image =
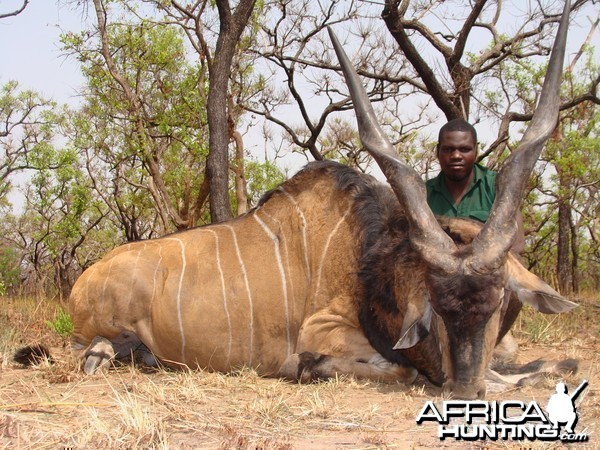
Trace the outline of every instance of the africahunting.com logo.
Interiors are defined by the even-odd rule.
[[[528,403],[521,401],[467,401],[451,400],[443,401],[439,409],[433,401],[427,401],[417,416],[416,423],[420,425],[426,422],[434,422],[438,424],[438,437],[442,440],[450,439],[470,441],[481,440],[513,440],[518,441],[531,440],[573,442],[586,442],[590,439],[587,433],[576,433],[575,429],[578,419],[575,401],[588,385],[587,379],[581,383],[572,394],[568,394],[567,386],[561,382],[556,385],[556,393],[552,394],[544,410],[535,400]]]

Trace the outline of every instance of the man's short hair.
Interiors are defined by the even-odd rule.
[[[442,139],[442,135],[447,132],[459,131],[470,132],[473,138],[475,146],[477,143],[477,133],[474,127],[467,121],[461,118],[457,118],[449,121],[440,128],[438,136],[438,147]]]

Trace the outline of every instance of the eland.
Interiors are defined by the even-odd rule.
[[[427,205],[424,185],[418,174],[402,162],[380,128],[364,90],[335,36],[330,32],[355,107],[361,141],[385,174],[389,185],[335,162],[314,162],[264,196],[253,210],[231,221],[193,229],[152,240],[130,243],[114,250],[83,273],[72,290],[69,304],[74,324],[73,345],[84,357],[84,371],[93,373],[113,358],[145,350],[148,362],[226,372],[245,366],[255,368],[259,375],[306,381],[346,374],[380,381],[411,383],[419,373],[454,396],[468,399],[483,398],[494,348],[514,323],[514,302],[524,303],[544,313],[560,313],[576,306],[522,266],[509,250],[516,234],[515,218],[528,178],[544,144],[556,126],[559,104],[558,92],[565,49],[569,3],[563,13],[537,110],[521,141],[498,175],[496,200],[486,225],[460,219],[436,218]]]

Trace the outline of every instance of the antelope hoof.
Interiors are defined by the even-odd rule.
[[[328,378],[317,370],[317,366],[328,358],[327,356],[312,352],[304,352],[300,354],[293,354],[289,356],[279,370],[278,377],[291,381],[302,383],[308,383],[316,380]]]
[[[86,350],[84,354],[84,364],[83,371],[88,375],[92,375],[100,369],[106,367],[115,356],[115,352],[112,344],[108,339],[98,336],[96,336]]]

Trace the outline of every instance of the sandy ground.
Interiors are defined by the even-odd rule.
[[[134,449],[138,448],[177,449],[270,449],[467,448],[570,448],[577,449],[600,448],[600,356],[600,309],[595,295],[588,298],[572,314],[555,316],[526,315],[515,325],[515,334],[520,344],[518,363],[526,363],[539,358],[550,359],[577,358],[580,362],[578,372],[564,379],[571,392],[585,379],[590,383],[576,401],[579,418],[575,432],[588,434],[588,442],[566,445],[560,442],[499,440],[473,441],[439,440],[437,423],[428,422],[418,425],[416,419],[428,400],[442,407],[441,391],[420,378],[411,387],[359,381],[349,378],[304,385],[257,377],[252,370],[244,370],[228,375],[196,371],[192,372],[153,370],[123,365],[93,376],[84,375],[68,349],[44,324],[45,313],[23,311],[22,303],[3,302],[0,312],[0,337],[7,330],[18,330],[18,340],[43,342],[51,346],[54,362],[25,369],[10,361],[9,354],[20,344],[14,341],[0,356],[0,449]],[[536,402],[544,409],[559,380],[542,376],[537,384],[488,395],[486,400]]]
[[[429,422],[417,426],[415,418],[429,399],[441,403],[440,390],[421,380],[410,387],[356,381],[351,379],[337,380],[308,385],[299,385],[259,378],[250,370],[230,375],[199,372],[146,371],[126,365],[89,378],[78,372],[66,349],[52,348],[57,361],[53,366],[43,365],[29,370],[11,364],[0,372],[0,448],[247,448],[266,449],[309,448],[313,449],[364,448],[519,448],[524,445],[529,448],[564,447],[558,444],[536,441],[532,442],[502,441],[468,442],[449,439],[442,441],[437,437],[437,424]],[[531,345],[522,347],[519,358],[525,362],[541,357],[557,359],[576,352],[581,361],[579,373],[564,380],[572,390],[586,378],[589,384],[577,401],[579,420],[575,431],[589,434],[589,442],[574,444],[574,448],[600,448],[595,431],[599,428],[600,407],[597,345],[570,344],[559,350],[554,346]],[[534,400],[545,407],[557,380],[544,378],[536,386],[489,394],[487,400],[521,400],[528,403]]]

